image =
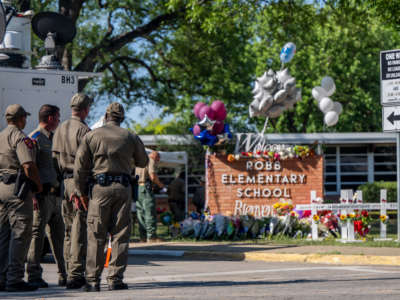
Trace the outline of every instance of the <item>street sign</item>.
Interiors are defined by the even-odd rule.
[[[396,50],[380,51],[380,58],[381,90],[381,105],[393,105],[400,104],[400,49]]]
[[[396,132],[400,131],[400,105],[398,106],[383,106],[382,109],[382,123],[383,131],[386,132]]]

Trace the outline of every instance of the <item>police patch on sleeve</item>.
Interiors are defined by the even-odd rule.
[[[24,142],[29,149],[33,149],[34,146],[32,141],[29,137],[25,137],[24,140]]]

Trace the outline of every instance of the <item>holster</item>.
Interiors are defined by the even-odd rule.
[[[153,189],[152,184],[153,183],[149,180],[146,180],[145,185],[146,190],[151,193]]]
[[[30,180],[26,176],[23,170],[19,168],[15,182],[14,191],[14,195],[19,198],[19,199],[24,200],[27,195],[28,195],[29,191],[36,191],[36,187],[34,183]]]

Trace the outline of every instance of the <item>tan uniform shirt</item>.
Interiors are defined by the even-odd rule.
[[[86,134],[77,152],[74,167],[74,179],[79,195],[87,195],[87,180],[89,177],[104,173],[111,175],[118,175],[125,174],[130,175],[132,172],[132,160],[137,166],[144,167],[148,164],[148,157],[143,144],[139,137],[125,129],[120,127],[114,122],[107,122],[105,125]]]
[[[35,148],[34,144],[31,139],[24,134],[22,130],[18,129],[15,125],[8,125],[4,130],[0,132],[0,174],[16,174],[18,170],[24,164],[30,162],[35,162]]]
[[[135,171],[136,175],[140,176],[139,177],[138,183],[141,184],[145,184],[148,179],[149,181],[149,174],[153,174],[157,172],[156,167],[156,163],[153,158],[149,158],[149,162],[147,166],[143,168],[137,167]]]
[[[79,117],[73,116],[70,119],[64,122],[59,126],[55,132],[53,140],[53,144],[52,148],[53,154],[57,161],[58,167],[61,172],[73,172],[75,156],[78,148],[85,134],[89,132],[90,128],[86,124],[85,122],[81,121]]]
[[[33,131],[28,135],[32,140],[36,142],[37,153],[36,158],[36,163],[38,167],[40,178],[42,184],[50,183],[54,186],[57,186],[57,174],[55,169],[52,156],[52,133],[43,128],[39,126]]]

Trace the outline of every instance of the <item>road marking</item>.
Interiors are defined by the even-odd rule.
[[[325,267],[311,267],[289,268],[270,269],[256,270],[243,270],[239,271],[219,272],[190,273],[177,274],[173,275],[148,276],[144,277],[129,277],[130,281],[158,281],[180,279],[196,278],[201,277],[224,276],[244,275],[251,274],[283,272],[304,271],[326,270],[347,271],[352,271],[358,274],[361,272],[368,273],[395,274],[400,273],[400,271],[394,271],[380,270],[369,268],[347,266],[335,267]]]

